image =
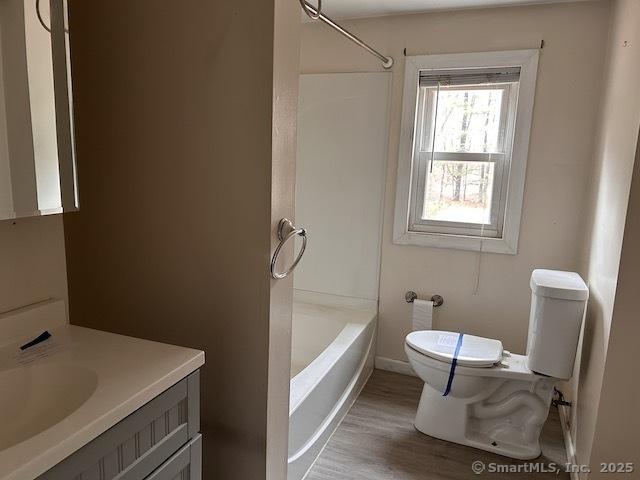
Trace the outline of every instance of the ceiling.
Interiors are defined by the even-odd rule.
[[[440,10],[448,10],[515,5],[554,3],[560,3],[568,1],[582,1],[580,0],[323,0],[322,8],[324,13],[330,17],[337,18],[347,18],[368,17],[415,13]],[[316,5],[318,0],[308,0],[311,4]]]

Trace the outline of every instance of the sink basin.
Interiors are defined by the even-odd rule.
[[[69,364],[46,364],[36,366],[14,369],[0,372],[0,451],[22,442],[46,430],[63,420],[83,405],[96,389],[98,384],[98,375],[90,369]]]
[[[119,335],[62,323],[56,327],[46,323],[51,315],[46,311],[37,314],[43,318],[41,325],[28,316],[0,317],[0,430],[0,480],[34,480],[87,445],[141,407],[202,366],[204,362],[204,352]],[[16,351],[16,346],[33,337],[34,332],[47,330],[53,337],[48,345],[23,353]],[[8,332],[23,332],[11,342],[2,337],[8,324]],[[64,302],[58,307],[62,322],[66,321]]]

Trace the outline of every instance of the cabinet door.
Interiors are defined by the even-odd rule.
[[[200,429],[199,410],[199,372],[195,372],[185,379],[170,388],[41,476],[38,480],[141,480],[147,477],[192,439],[196,438]]]
[[[201,480],[202,476],[202,442],[201,435],[199,435],[188,443],[148,477],[144,480]]]

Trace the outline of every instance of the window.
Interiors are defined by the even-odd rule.
[[[407,58],[403,120],[403,133],[401,141],[394,240],[398,243],[509,253],[516,253],[537,63],[537,50],[475,54],[421,56]]]

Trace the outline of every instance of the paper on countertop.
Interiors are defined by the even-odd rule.
[[[21,338],[17,341],[5,346],[0,349],[0,371],[8,370],[19,367],[28,367],[39,361],[70,349],[71,341],[68,331],[64,330],[51,332],[51,337],[39,343],[22,350],[21,347],[43,334],[43,331],[34,332],[31,336]]]

